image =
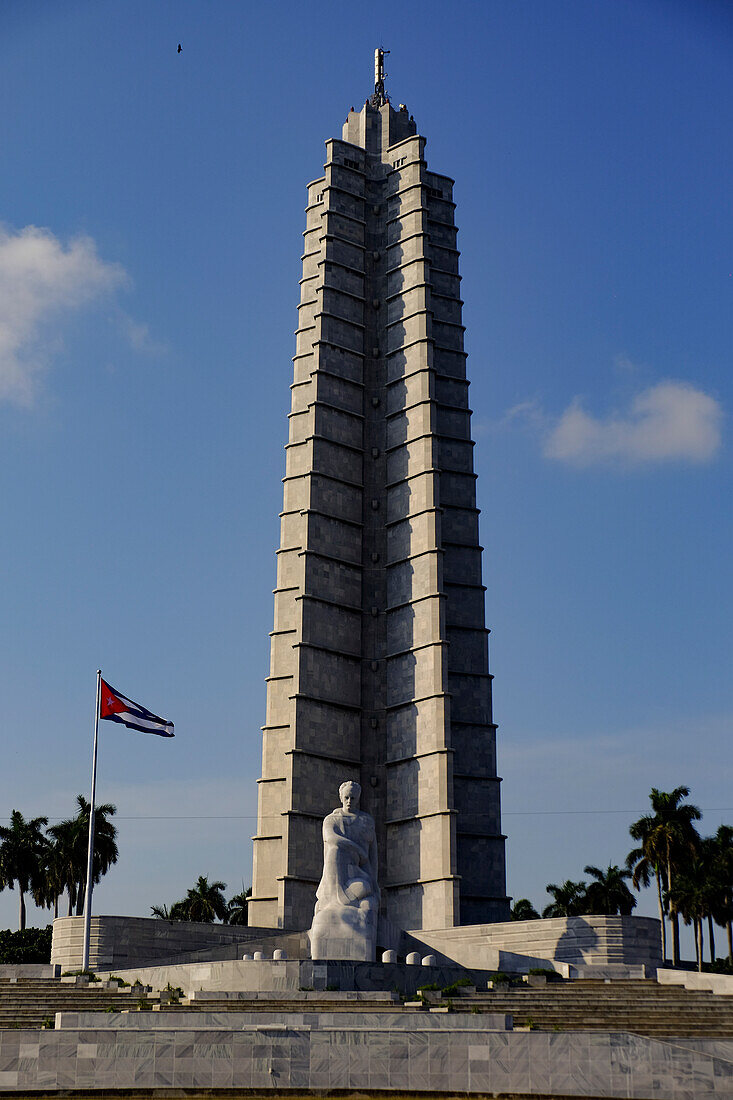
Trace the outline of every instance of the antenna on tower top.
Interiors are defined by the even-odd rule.
[[[391,51],[378,47],[375,51],[375,56],[374,60],[375,68],[375,84],[374,99],[375,105],[380,106],[389,101],[385,89],[385,80],[386,74],[384,68],[384,58]]]

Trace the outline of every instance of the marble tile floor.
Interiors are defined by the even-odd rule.
[[[442,1022],[423,1027],[423,1015],[412,1029],[383,1025],[366,1028],[335,1020],[315,1028],[305,1022],[233,1029],[222,1026],[203,1029],[81,1027],[50,1031],[0,1030],[0,1095],[38,1091],[122,1089],[212,1088],[385,1090],[480,1094],[505,1093],[533,1096],[624,1097],[633,1100],[731,1100],[733,1096],[733,1043],[680,1045],[619,1032],[540,1033],[491,1031],[445,1016],[432,1018]]]

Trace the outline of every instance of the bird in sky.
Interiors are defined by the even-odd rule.
[[[179,42],[177,49],[177,53],[179,53],[179,55],[182,51],[182,46]]]

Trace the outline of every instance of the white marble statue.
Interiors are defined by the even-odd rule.
[[[374,821],[371,815],[359,809],[360,784],[348,780],[339,787],[341,806],[324,818],[322,830],[324,851],[323,873],[318,889],[313,921],[310,931],[311,955],[312,959],[332,959],[374,961],[380,894],[377,877],[377,850]]]

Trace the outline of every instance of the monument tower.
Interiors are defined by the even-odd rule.
[[[384,50],[375,55],[375,92],[360,111],[350,110],[341,139],[328,140],[324,175],[309,184],[296,347],[263,747],[250,924],[297,929],[309,928],[322,867],[321,822],[336,803],[339,784],[350,778],[362,784],[364,807],[375,817],[383,915],[405,929],[438,928],[508,919],[493,719],[463,333],[452,180],[427,168],[425,142],[404,104],[395,111],[384,90]]]

